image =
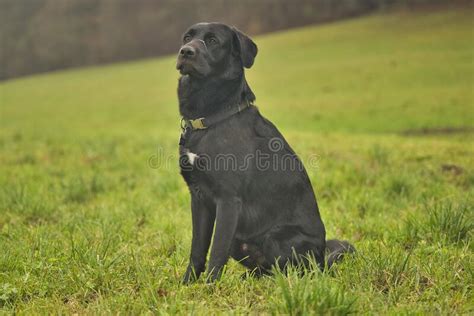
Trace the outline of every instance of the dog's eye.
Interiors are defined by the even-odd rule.
[[[213,37],[209,37],[211,38],[208,38],[208,43],[211,44],[217,44],[218,42],[217,38]]]
[[[185,35],[183,39],[184,42],[189,42],[191,39],[192,38],[191,35]]]

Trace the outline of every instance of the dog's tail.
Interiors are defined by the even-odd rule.
[[[335,263],[341,261],[346,254],[354,253],[357,249],[347,241],[341,241],[336,239],[326,240],[327,267],[328,269]]]

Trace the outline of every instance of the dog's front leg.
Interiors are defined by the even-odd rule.
[[[216,225],[211,252],[208,270],[208,281],[212,282],[220,277],[223,268],[227,262],[230,254],[230,250],[233,242],[238,222],[239,214],[241,211],[242,204],[240,199],[235,198],[219,200],[217,204]]]
[[[183,278],[183,283],[186,284],[196,280],[205,269],[206,258],[209,248],[213,230],[215,218],[215,210],[212,206],[207,206],[201,198],[192,195],[191,207],[192,213],[192,224],[193,226],[191,252],[189,262],[186,272]]]

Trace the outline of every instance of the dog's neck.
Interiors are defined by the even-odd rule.
[[[233,106],[246,101],[253,102],[256,98],[247,83],[243,72],[242,75],[236,78],[223,80],[222,78],[201,79],[192,77],[188,75],[183,76],[179,79],[178,92],[180,114],[187,119],[194,119],[209,116],[226,110]]]

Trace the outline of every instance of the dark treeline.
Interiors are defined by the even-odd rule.
[[[236,0],[57,0],[0,0],[0,39],[1,43],[0,58],[0,80],[28,74],[42,72],[70,67],[104,63],[147,57],[171,53],[177,50],[180,34],[190,25],[199,21],[219,21],[238,26],[242,30],[253,35],[276,30],[359,15],[397,3],[408,5],[422,3],[442,2],[442,0]]]

